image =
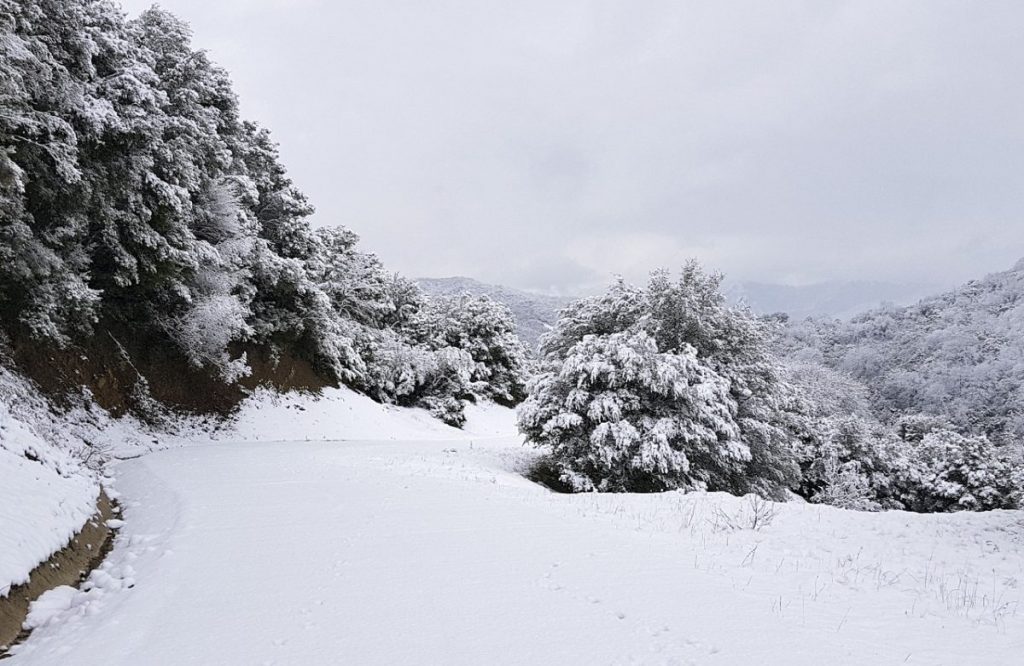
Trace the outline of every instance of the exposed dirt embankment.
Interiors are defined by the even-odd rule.
[[[63,396],[79,393],[81,388],[89,389],[96,404],[117,416],[129,411],[145,418],[151,416],[148,400],[154,400],[173,409],[202,414],[229,414],[256,386],[267,386],[283,391],[299,390],[316,391],[331,384],[318,374],[309,362],[286,353],[272,355],[268,349],[250,345],[239,346],[232,351],[237,355],[244,353],[253,372],[237,383],[227,384],[213,370],[194,367],[168,340],[153,333],[147,334],[113,322],[100,321],[96,326],[94,334],[62,348],[46,344],[14,332],[9,334],[10,356],[18,370],[38,385],[45,395],[60,402]]]
[[[11,355],[19,371],[38,385],[44,394],[60,403],[64,395],[77,394],[81,388],[88,388],[97,405],[117,416],[130,411],[145,416],[148,409],[146,401],[152,399],[171,407],[199,413],[227,412],[243,397],[240,387],[226,385],[211,374],[195,368],[172,349],[168,342],[117,327],[98,325],[95,334],[88,338],[80,339],[63,348],[28,338],[12,336]]]
[[[30,603],[49,590],[62,585],[76,586],[93,569],[102,561],[112,543],[112,531],[105,523],[114,516],[114,505],[102,490],[97,500],[97,512],[71,540],[67,545],[33,570],[27,583],[12,587],[8,595],[0,598],[0,659],[4,655],[6,648],[25,636],[22,628]]]

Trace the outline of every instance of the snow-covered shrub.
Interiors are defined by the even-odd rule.
[[[786,364],[783,370],[790,392],[789,424],[792,431],[798,435],[797,454],[801,470],[800,482],[792,489],[810,501],[863,510],[875,510],[883,508],[902,508],[902,504],[896,499],[893,479],[906,464],[904,445],[889,428],[877,421],[872,414],[866,387],[851,378],[818,363],[801,361]]]
[[[459,427],[464,423],[463,400],[473,398],[470,379],[474,364],[468,352],[450,347],[434,350],[410,344],[392,331],[385,330],[361,339],[360,352],[365,360],[365,371],[356,386],[378,401],[406,406],[416,406],[426,408],[434,415],[449,424]]]
[[[840,462],[836,456],[823,459],[819,474],[822,484],[821,490],[810,498],[812,502],[821,503],[847,509],[867,511],[876,511],[883,508],[876,498],[876,494],[867,475],[863,471],[858,461]]]
[[[611,459],[599,452],[586,453],[586,448],[601,443],[567,427],[576,421],[557,418],[563,411],[562,390],[572,382],[574,369],[584,364],[582,344],[607,344],[612,335],[619,345],[628,340],[636,355],[654,355],[653,368],[672,368],[678,357],[684,377],[697,372],[705,391],[704,411],[681,413],[674,433],[690,433],[689,428],[715,436],[725,455],[707,440],[685,454],[691,471],[671,485],[666,482],[651,483],[649,489],[704,484],[711,489],[779,497],[799,479],[794,450],[795,437],[787,422],[788,394],[778,366],[768,350],[769,326],[746,311],[729,307],[720,292],[721,276],[708,274],[692,261],[674,283],[664,271],[654,273],[646,289],[634,288],[620,281],[605,294],[575,303],[564,310],[555,329],[541,339],[546,369],[532,386],[520,424],[529,441],[570,453],[562,459],[567,475],[577,471],[565,461],[583,461],[588,454],[607,461],[583,475],[597,489],[624,489],[620,476],[629,474],[630,457],[626,455]],[[634,421],[646,423],[664,400],[656,390],[628,388],[623,393]],[[636,424],[609,426],[603,428],[628,443]],[[718,414],[724,420],[708,432],[705,415]],[[576,479],[572,485],[584,489],[588,482]],[[606,475],[613,481],[602,486],[599,474]],[[606,356],[617,358],[609,349]],[[682,422],[695,419],[688,427]]]
[[[358,387],[376,400],[384,402],[399,402],[412,399],[425,383],[435,367],[435,360],[428,351],[405,344],[400,338],[392,333],[386,331],[379,334],[362,336],[358,341],[358,352],[365,362],[366,371],[359,381]]]
[[[936,512],[966,510],[1016,509],[1021,505],[1024,476],[1021,465],[1008,452],[997,447],[985,436],[964,436],[953,431],[939,429],[927,433],[918,442],[909,442],[908,454],[913,463],[899,481],[902,498],[908,509],[921,512]]]
[[[428,410],[432,416],[453,427],[460,428],[466,423],[465,409],[465,404],[460,400],[451,396],[438,397],[432,396],[426,396],[419,401],[418,405]]]
[[[248,375],[250,371],[244,355],[239,358],[231,358],[227,350],[229,343],[239,338],[250,329],[244,320],[248,310],[236,297],[226,294],[217,294],[202,297],[184,312],[176,317],[165,320],[165,328],[193,364],[200,367],[211,366],[216,368],[224,380],[230,383]]]
[[[519,413],[519,428],[535,443],[550,445],[552,460],[563,483],[578,491],[652,491],[720,487],[742,470],[751,457],[748,447],[742,443],[735,419],[736,406],[729,396],[727,382],[698,360],[694,349],[685,348],[674,354],[660,353],[653,339],[642,330],[602,335],[587,335],[571,348],[558,368],[535,379]]]
[[[472,358],[473,367],[469,377],[475,394],[508,406],[516,405],[525,397],[526,351],[516,333],[514,318],[507,307],[485,296],[475,297],[465,295],[457,297],[436,297],[429,299],[412,325],[417,341],[433,349],[453,348],[465,351]]]
[[[905,452],[905,445],[886,428],[872,419],[858,416],[831,416],[814,421],[800,447],[801,482],[795,490],[810,501],[868,510],[903,507],[896,481],[905,471],[910,463]]]

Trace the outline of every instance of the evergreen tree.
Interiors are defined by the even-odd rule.
[[[769,350],[769,328],[746,311],[728,307],[720,292],[720,276],[706,274],[695,262],[687,265],[676,283],[663,270],[654,273],[646,289],[638,289],[619,281],[603,295],[579,301],[564,310],[555,329],[542,339],[542,351],[548,367],[529,395],[520,426],[534,444],[552,445],[557,463],[569,470],[574,463],[560,457],[565,433],[557,429],[545,429],[541,415],[551,414],[552,406],[544,404],[548,399],[559,405],[560,398],[545,389],[571,359],[578,363],[576,346],[587,340],[625,334],[632,336],[642,333],[650,340],[657,355],[691,358],[707,375],[719,378],[724,388],[730,432],[735,431],[735,437],[727,438],[720,453],[709,447],[703,458],[697,455],[690,477],[680,479],[681,488],[694,478],[704,482],[709,489],[744,493],[755,492],[776,498],[797,482],[799,473],[794,452],[795,437],[788,425],[787,409],[788,395],[777,364]],[[635,412],[642,415],[654,405],[641,398]]]
[[[741,472],[750,457],[749,447],[742,443],[735,421],[736,404],[728,396],[728,382],[699,361],[692,346],[675,353],[660,353],[652,337],[641,330],[599,335],[588,334],[572,347],[556,369],[538,376],[530,385],[530,396],[520,409],[519,426],[531,441],[548,444],[561,480],[577,491],[651,491],[720,487]]]
[[[476,394],[509,406],[515,405],[525,397],[524,377],[526,352],[515,331],[515,320],[507,307],[485,296],[476,297],[464,296],[454,298],[434,297],[415,324],[417,338],[433,349],[453,348],[467,352],[473,364],[469,379]]]

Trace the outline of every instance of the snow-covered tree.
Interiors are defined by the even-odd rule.
[[[639,289],[618,281],[607,293],[575,303],[564,310],[555,329],[542,339],[542,350],[547,369],[532,386],[521,426],[531,441],[560,450],[563,431],[539,428],[537,414],[549,415],[559,399],[546,390],[571,360],[579,364],[577,344],[623,334],[643,334],[652,342],[654,352],[667,358],[675,356],[691,360],[708,376],[718,377],[724,392],[721,401],[730,423],[729,450],[745,452],[731,464],[721,466],[714,456],[707,459],[693,458],[691,478],[705,482],[708,488],[741,493],[755,492],[768,496],[781,496],[786,488],[797,483],[799,471],[794,454],[795,437],[786,418],[788,395],[777,364],[768,349],[769,326],[744,310],[729,307],[720,292],[720,276],[705,273],[696,263],[689,263],[676,282],[664,270],[654,273],[646,289]],[[636,400],[635,411],[640,415],[654,406],[649,393]],[[575,447],[585,440],[577,437]]]
[[[684,267],[678,280],[673,283],[667,271],[658,271],[653,274],[646,291],[646,312],[641,323],[654,337],[662,351],[672,352],[686,344],[692,345],[700,358],[729,382],[730,395],[737,405],[737,421],[743,442],[751,449],[751,459],[745,470],[731,480],[727,487],[739,493],[755,492],[765,495],[777,495],[798,479],[798,469],[793,455],[794,435],[788,427],[787,407],[789,396],[781,375],[781,368],[770,350],[772,327],[769,322],[755,317],[748,310],[729,306],[721,292],[722,275],[705,272],[697,262],[691,261]]]
[[[90,55],[97,48],[87,29],[92,20],[86,7],[76,3],[62,8],[57,2],[2,0],[0,4],[0,211],[0,305],[5,323],[23,325],[30,335],[66,344],[75,331],[88,331],[96,318],[99,295],[90,283],[88,271],[89,257],[85,246],[89,221],[76,207],[82,202],[78,191],[81,180],[76,122],[90,117],[91,104],[84,79],[91,70]]]
[[[477,395],[512,407],[525,397],[526,352],[515,330],[515,320],[507,307],[485,296],[473,297],[464,295],[459,297],[433,297],[414,325],[416,337],[430,348],[441,349],[448,347],[466,351],[472,360],[473,368],[469,379]]]
[[[750,450],[741,440],[735,420],[736,405],[729,397],[728,382],[698,360],[695,350],[689,346],[671,354],[659,352],[654,339],[640,329],[602,335],[587,334],[569,350],[557,368],[533,380],[529,396],[519,411],[519,427],[531,441],[551,446],[551,458],[562,481],[577,491],[652,491],[719,487],[741,472],[750,458]]]
[[[909,510],[924,512],[971,510],[1011,509],[1020,507],[1024,491],[1024,470],[1010,453],[995,446],[984,436],[966,437],[950,430],[938,429],[925,434],[918,442],[911,442],[908,454],[914,462],[900,480],[904,502]]]
[[[605,293],[573,302],[560,312],[556,326],[541,338],[541,355],[545,358],[555,360],[566,357],[573,346],[588,335],[605,335],[627,331],[637,325],[645,310],[644,295],[642,290],[631,285],[619,278]]]

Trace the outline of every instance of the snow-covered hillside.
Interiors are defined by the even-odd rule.
[[[319,394],[299,393],[281,394],[261,389],[245,401],[230,421],[207,435],[212,441],[343,441],[366,440],[436,440],[455,439],[468,436],[485,436],[506,435],[514,430],[514,412],[490,403],[483,405],[466,405],[467,422],[464,428],[456,429],[433,417],[425,409],[397,407],[376,402],[363,395],[343,387],[323,389]]]
[[[37,629],[11,660],[12,666],[63,663],[90,664],[562,663],[867,664],[1014,664],[1024,648],[1024,615],[1019,608],[1024,577],[1024,526],[1021,512],[937,514],[861,513],[799,503],[773,504],[721,494],[559,495],[526,480],[521,473],[537,455],[511,434],[512,412],[494,407],[471,408],[466,432],[424,425],[422,414],[372,407],[350,394],[336,394],[327,400],[255,401],[234,436],[304,441],[213,442],[155,452],[119,464],[114,470],[126,520],[112,554],[80,593],[58,588],[37,603],[30,621]],[[307,441],[333,432],[339,441]]]
[[[1009,270],[997,272],[906,307],[885,307],[861,314],[847,322],[809,320],[792,324],[785,330],[779,345],[781,352],[796,361],[808,361],[826,365],[850,375],[870,388],[871,406],[882,419],[905,413],[922,413],[947,419],[964,432],[986,436],[1019,450],[1024,434],[1024,299],[1024,259]]]

